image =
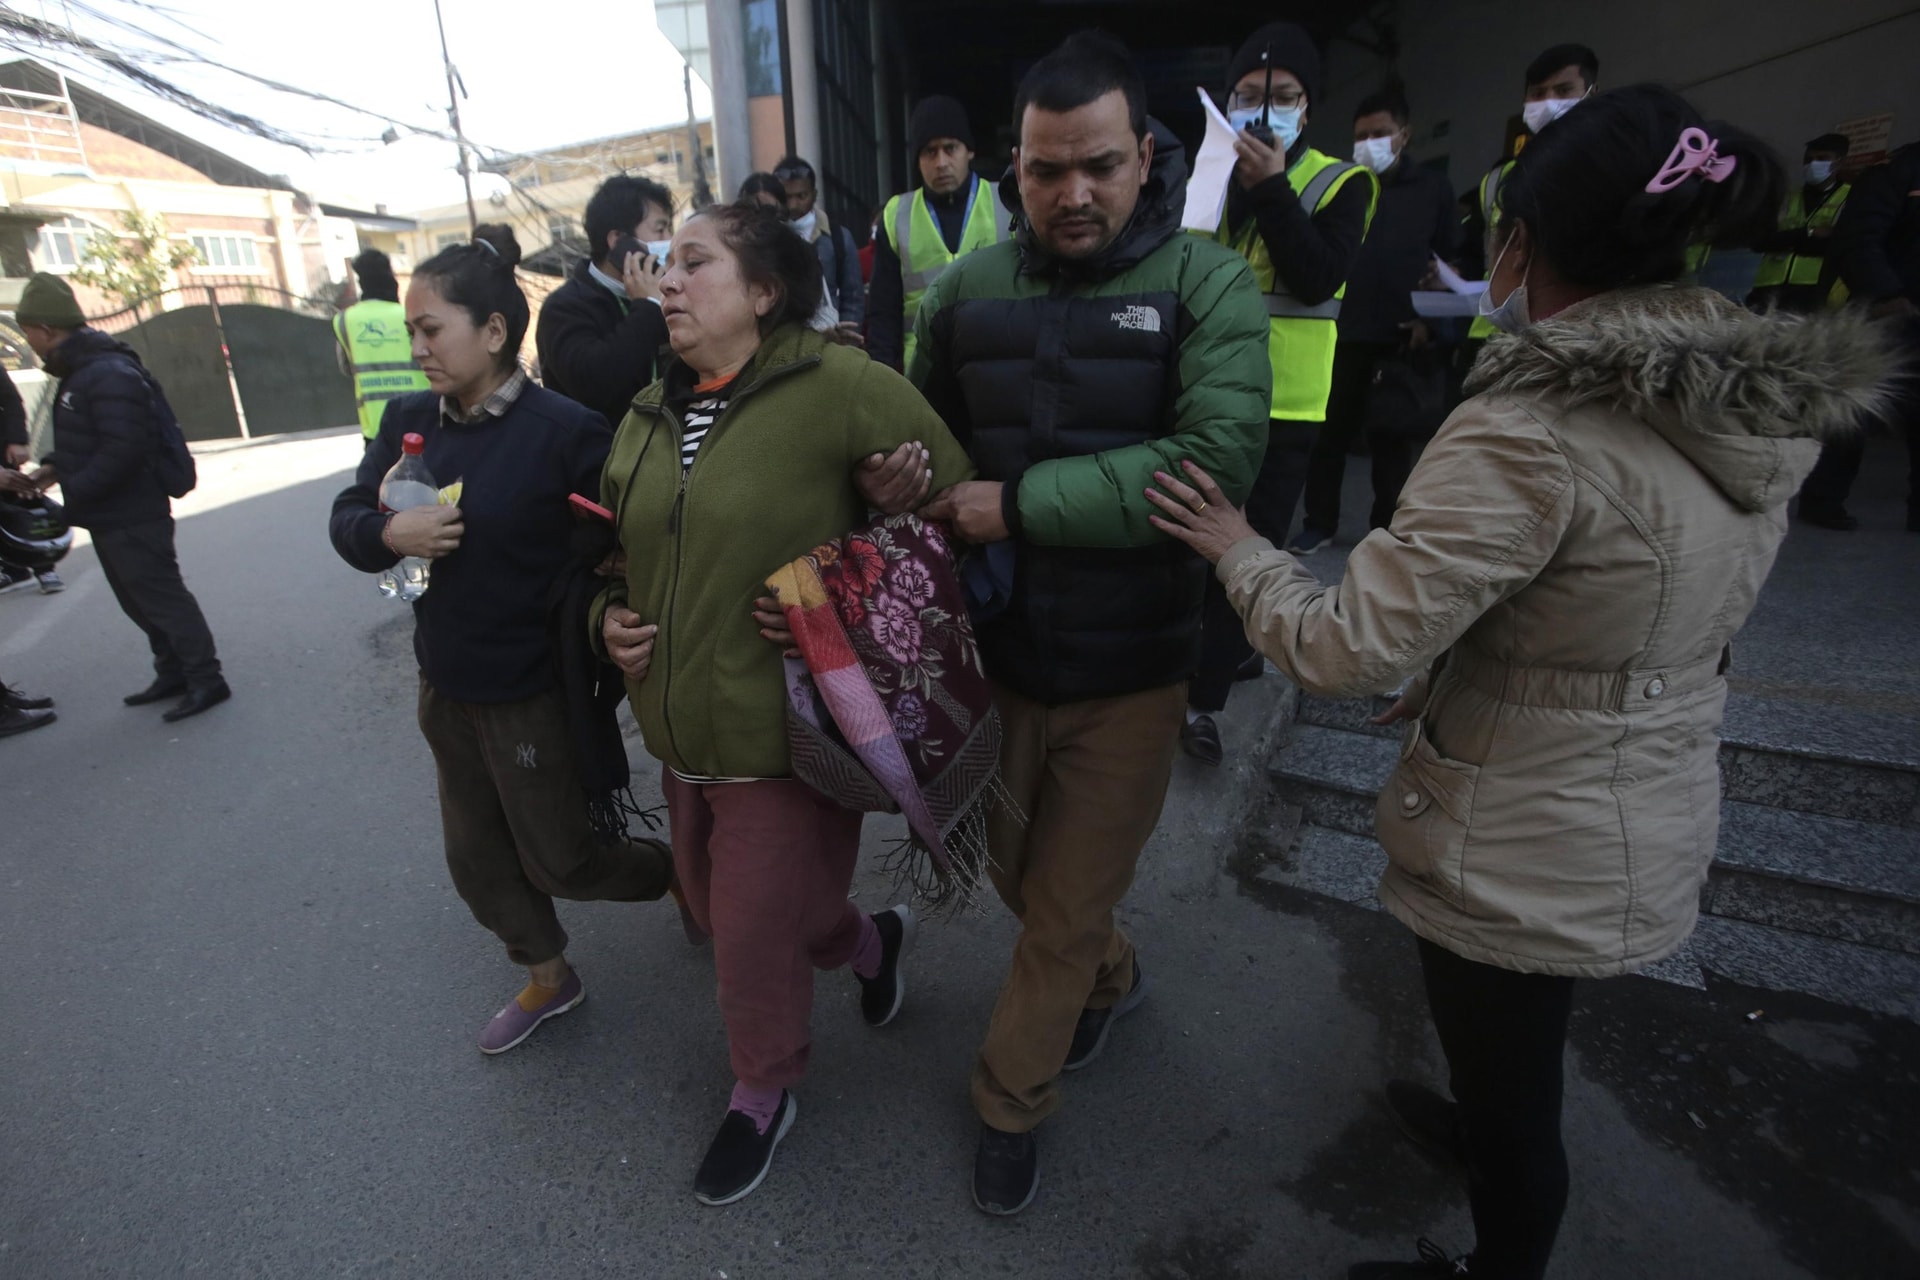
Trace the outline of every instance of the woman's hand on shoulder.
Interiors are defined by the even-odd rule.
[[[625,607],[615,606],[607,609],[602,622],[602,638],[609,658],[627,678],[637,682],[645,680],[649,670],[654,643],[658,630],[657,626],[644,624],[638,614]]]

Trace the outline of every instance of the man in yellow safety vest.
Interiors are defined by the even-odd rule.
[[[874,265],[867,306],[867,350],[876,361],[904,369],[914,354],[913,324],[924,292],[954,260],[975,249],[1008,239],[1010,217],[991,184],[972,172],[973,136],[965,109],[955,98],[935,95],[916,104],[910,118],[909,133],[922,186],[911,192],[894,196],[885,206],[874,234]]]
[[[1228,117],[1236,129],[1238,160],[1222,223],[1214,238],[1245,256],[1267,303],[1271,373],[1270,420],[1266,453],[1245,510],[1252,525],[1276,544],[1283,546],[1308,473],[1312,445],[1324,421],[1331,386],[1338,318],[1348,275],[1378,204],[1378,181],[1367,167],[1331,157],[1307,145],[1302,133],[1320,82],[1320,54],[1306,30],[1283,21],[1260,28],[1243,44],[1228,68]],[[1189,711],[1181,742],[1188,754],[1208,764],[1219,764],[1224,754],[1213,716],[1224,709],[1235,677],[1259,675],[1263,663],[1247,643],[1243,626],[1217,580],[1210,576],[1204,614],[1200,667],[1189,687]]]
[[[1782,213],[1778,230],[1755,247],[1764,254],[1747,303],[1758,311],[1774,307],[1804,314],[1841,307],[1849,296],[1835,266],[1829,264],[1827,249],[1852,190],[1836,171],[1851,149],[1847,135],[1829,132],[1807,142],[1804,152],[1803,185],[1792,192]],[[1857,529],[1858,520],[1846,510],[1846,502],[1864,459],[1864,434],[1856,433],[1825,440],[1818,463],[1802,484],[1794,516],[1802,522],[1841,532]]]
[[[1813,139],[1804,147],[1804,184],[1792,193],[1782,213],[1778,230],[1756,246],[1764,255],[1749,300],[1758,310],[1774,305],[1805,314],[1838,306],[1845,298],[1844,286],[1838,284],[1837,272],[1828,268],[1827,247],[1852,189],[1840,176],[1838,166],[1848,156],[1849,140],[1845,134],[1827,133]]]
[[[338,314],[333,323],[341,369],[352,377],[363,436],[369,442],[377,435],[386,402],[401,395],[429,389],[427,379],[414,362],[404,320],[404,309],[398,300],[398,285],[387,254],[376,249],[366,249],[351,262],[359,284],[360,300]]]
[[[1525,71],[1522,117],[1526,132],[1516,141],[1515,151],[1594,92],[1597,81],[1598,55],[1584,44],[1568,43],[1552,46],[1537,56]],[[1511,156],[1496,163],[1482,177],[1478,186],[1478,207],[1484,227],[1483,247],[1495,243],[1501,214],[1499,186],[1514,163]],[[1476,345],[1497,332],[1489,321],[1482,317],[1475,319],[1469,329],[1469,337]],[[1494,264],[1490,259],[1485,263],[1489,278]]]

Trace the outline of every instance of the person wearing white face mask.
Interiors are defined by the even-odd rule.
[[[1837,166],[1849,153],[1850,141],[1844,134],[1827,133],[1808,141],[1803,154],[1803,184],[1792,192],[1783,209],[1777,230],[1754,246],[1764,254],[1747,304],[1756,310],[1778,309],[1807,315],[1843,305],[1849,295],[1826,251],[1853,188],[1838,177]],[[1820,461],[1803,486],[1795,516],[1804,523],[1843,532],[1857,528],[1858,521],[1844,506],[1863,462],[1863,440],[1858,435],[1832,440],[1823,449]]]
[[[1379,187],[1369,168],[1336,159],[1307,145],[1303,134],[1320,82],[1320,54],[1306,30],[1293,23],[1272,23],[1252,33],[1229,64],[1226,105],[1239,157],[1221,225],[1213,237],[1246,257],[1265,299],[1269,318],[1270,426],[1266,453],[1248,506],[1257,527],[1278,542],[1285,541],[1306,477],[1311,449],[1325,419],[1333,372],[1336,331],[1349,273],[1374,213]],[[1258,677],[1263,668],[1216,583],[1207,595],[1200,668],[1190,686],[1188,721],[1181,734],[1188,755],[1212,766],[1224,755],[1213,716],[1224,710],[1234,679]]]
[[[1593,93],[1598,73],[1598,57],[1592,49],[1582,44],[1570,43],[1551,46],[1534,59],[1525,72],[1522,117],[1527,133],[1516,142],[1516,151],[1540,133]],[[1494,164],[1479,182],[1479,211],[1487,233],[1489,251],[1493,230],[1501,222],[1502,210],[1499,188],[1515,162],[1510,156]],[[1469,339],[1484,340],[1494,332],[1485,318],[1477,319],[1469,330]]]
[[[824,210],[817,207],[817,174],[806,160],[790,155],[779,161],[773,172],[784,188],[786,212],[794,231],[814,247],[821,263],[826,296],[836,310],[835,339],[846,345],[864,346],[865,308],[865,288],[858,257],[858,249],[848,228],[832,226]]]
[[[634,395],[654,380],[659,353],[667,343],[667,328],[661,312],[659,282],[665,271],[665,254],[673,231],[673,196],[667,188],[647,178],[621,174],[603,182],[588,202],[583,220],[591,256],[578,260],[565,282],[542,303],[535,334],[541,380],[545,387],[600,413],[615,428],[624,419]]]
[[[1369,527],[1383,528],[1389,521],[1411,467],[1415,439],[1437,425],[1437,416],[1420,423],[1414,410],[1395,416],[1384,379],[1404,388],[1411,370],[1437,376],[1439,355],[1424,324],[1415,317],[1411,299],[1435,257],[1450,261],[1458,235],[1453,192],[1444,175],[1407,155],[1411,111],[1397,84],[1368,95],[1354,110],[1354,158],[1376,173],[1381,187],[1378,209],[1351,270],[1340,316],[1326,421],[1313,446],[1305,488],[1303,527],[1288,549],[1303,555],[1327,545],[1339,528],[1341,490],[1349,447],[1364,432],[1369,442],[1373,496]]]

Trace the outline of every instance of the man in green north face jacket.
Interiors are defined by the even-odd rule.
[[[1003,194],[1025,214],[1017,237],[961,258],[930,288],[916,319],[917,354],[908,373],[969,452],[981,477],[942,492],[926,510],[981,547],[968,565],[974,622],[1003,723],[1002,776],[1018,812],[999,811],[990,825],[993,882],[1023,927],[973,1075],[972,1095],[982,1120],[973,1185],[974,1202],[988,1213],[1014,1214],[1031,1202],[1039,1174],[1034,1129],[1058,1106],[1057,1074],[1087,1065],[1103,1048],[1111,1022],[1141,1000],[1141,968],[1113,915],[1161,811],[1198,649],[1206,563],[1154,529],[1144,490],[1186,458],[1200,463],[1239,502],[1247,495],[1265,447],[1270,386],[1266,310],[1244,259],[1218,243],[1180,233],[1185,167],[1177,140],[1145,116],[1143,86],[1124,49],[1107,36],[1074,36],[1028,72],[1016,99],[1016,176]]]

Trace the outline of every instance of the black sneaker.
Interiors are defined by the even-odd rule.
[[[10,736],[43,727],[57,719],[56,714],[49,710],[23,710],[9,705],[0,708],[0,737]]]
[[[1419,1278],[1468,1277],[1474,1274],[1470,1269],[1468,1255],[1450,1259],[1443,1250],[1425,1237],[1421,1237],[1416,1244],[1418,1260],[1410,1262],[1394,1261],[1364,1262],[1352,1265],[1348,1272],[1349,1280],[1415,1280]]]
[[[56,571],[50,569],[36,572],[35,576],[40,591],[44,594],[53,594],[64,590],[64,583]]]
[[[763,1135],[757,1131],[751,1116],[729,1109],[697,1172],[694,1187],[696,1200],[710,1206],[728,1205],[744,1198],[760,1186],[769,1170],[775,1149],[793,1125],[797,1110],[791,1093],[783,1090],[781,1103]]]
[[[917,925],[914,915],[905,903],[870,916],[881,937],[882,955],[880,966],[874,978],[857,977],[861,987],[861,1011],[868,1026],[879,1027],[888,1024],[898,1013],[904,1002],[906,987],[900,964],[915,942]]]
[[[23,570],[15,570],[0,568],[0,593],[4,593],[30,585],[34,580],[31,574]]]
[[[1029,1206],[1037,1192],[1039,1177],[1036,1139],[1034,1133],[1007,1133],[981,1123],[972,1188],[973,1202],[981,1211],[998,1216],[1012,1216]]]
[[[1466,1151],[1457,1104],[1425,1086],[1402,1080],[1390,1080],[1385,1087],[1387,1107],[1396,1125],[1404,1136],[1427,1151],[1459,1165],[1466,1164]]]
[[[1182,726],[1180,733],[1180,743],[1187,755],[1210,766],[1217,766],[1223,761],[1224,749],[1218,729],[1211,715],[1201,714]]]
[[[54,700],[50,697],[31,697],[12,687],[0,683],[0,708],[25,711],[44,710],[54,707]]]
[[[1079,1016],[1067,1058],[1063,1065],[1064,1071],[1076,1071],[1090,1064],[1102,1051],[1114,1021],[1130,1012],[1140,1004],[1145,994],[1144,976],[1135,955],[1132,972],[1132,984],[1128,992],[1112,1006],[1102,1009],[1084,1009]]]

